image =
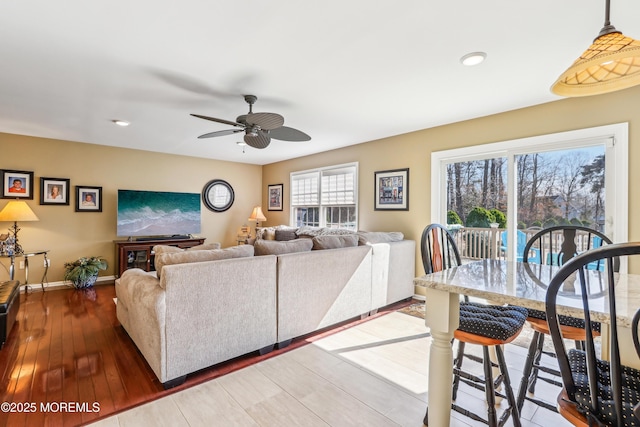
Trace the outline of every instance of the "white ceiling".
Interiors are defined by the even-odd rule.
[[[256,164],[263,164],[560,99],[548,90],[554,81],[590,44],[604,24],[604,0],[542,0],[533,2],[458,0],[436,2],[425,0],[325,0],[320,2],[285,0],[183,0],[179,1],[157,0],[23,0],[3,2],[0,18],[0,132],[60,139]],[[200,134],[231,128],[225,125],[190,117],[189,112],[233,121],[248,110],[242,94],[258,95],[254,110],[283,114],[286,126],[302,130],[313,138],[308,142],[287,142],[275,140],[264,150],[236,146],[242,134],[198,140]],[[626,35],[640,39],[640,0],[615,0],[611,7],[611,23]],[[471,51],[486,51],[488,60],[475,67],[463,67],[458,60]],[[111,124],[113,118],[132,122],[126,129]]]

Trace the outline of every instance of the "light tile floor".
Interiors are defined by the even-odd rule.
[[[375,318],[321,339],[310,344],[221,377],[94,423],[94,427],[157,426],[335,426],[398,426],[421,427],[428,395],[428,352],[430,341],[424,321],[418,318],[395,312]],[[557,427],[570,426],[561,416],[526,402],[522,416],[522,424],[526,427],[553,425]],[[505,351],[515,389],[519,385],[526,349],[508,344]],[[482,392],[462,385],[458,399],[482,414],[486,411]],[[536,395],[553,403],[558,392],[557,388],[541,383],[536,390]],[[454,427],[479,426],[483,425],[454,412],[450,424]]]

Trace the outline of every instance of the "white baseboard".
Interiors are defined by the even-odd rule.
[[[51,290],[65,288],[72,288],[72,286],[69,282],[61,281],[55,282],[44,282],[44,290],[51,289]],[[27,292],[42,291],[43,287],[41,283],[34,283],[24,284],[20,286],[21,292]],[[97,278],[96,284],[98,285],[102,282],[112,282],[115,280],[115,276],[105,276]]]

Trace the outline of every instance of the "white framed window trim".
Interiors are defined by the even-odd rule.
[[[318,209],[318,217],[315,225],[323,227],[339,225],[347,223],[342,216],[343,208],[353,208],[354,216],[354,222],[349,221],[349,227],[357,231],[358,225],[358,162],[335,165],[290,173],[290,226],[298,224],[297,209]]]

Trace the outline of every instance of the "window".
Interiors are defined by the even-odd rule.
[[[628,135],[628,124],[618,124],[432,153],[432,222],[451,222],[460,216],[464,218],[476,206],[500,211],[507,215],[500,221],[506,232],[504,241],[507,259],[517,259],[518,238],[522,233],[516,231],[567,223],[586,225],[603,232],[616,241],[627,241]],[[473,214],[480,224],[485,213],[481,210]]]
[[[291,173],[291,224],[298,226],[308,226],[338,228],[357,230],[357,163],[335,166],[311,170]]]

